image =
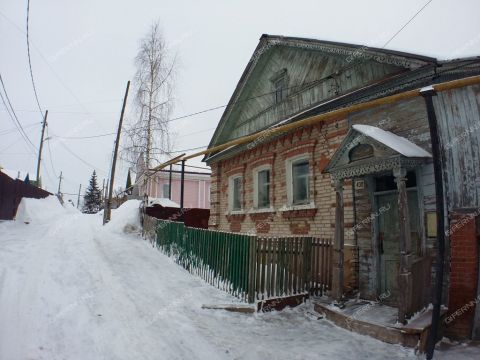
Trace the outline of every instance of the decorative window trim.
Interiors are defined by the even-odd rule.
[[[252,170],[253,180],[253,210],[267,210],[272,209],[272,197],[273,199],[272,192],[272,166],[269,164],[265,164],[256,167]],[[266,208],[259,208],[258,203],[258,173],[265,170],[269,170],[269,195],[268,193],[270,206]]]
[[[307,210],[316,209],[316,206],[314,202],[312,200],[311,202],[307,204],[297,205],[286,205],[277,210],[279,210],[281,212],[296,211]]]
[[[268,153],[260,154],[259,154],[261,158],[253,161],[250,165],[253,169],[264,165],[268,165],[272,167],[273,167],[275,157],[275,153],[271,152]]]
[[[303,208],[301,207],[314,205],[313,201],[313,197],[311,179],[312,163],[311,158],[309,153],[306,153],[298,155],[285,159],[286,171],[286,180],[287,200],[287,204],[282,208],[286,208],[292,210],[298,207]],[[309,163],[308,194],[309,203],[305,204],[293,204],[293,178],[292,167],[294,163],[305,160]]]
[[[302,155],[313,154],[315,150],[315,147],[317,143],[317,140],[303,140],[305,141],[300,141],[293,143],[292,142],[292,146],[288,147],[280,153],[282,158],[286,160],[293,157]]]
[[[253,214],[270,213],[274,213],[276,212],[274,208],[271,206],[267,208],[250,208],[252,209],[248,210],[248,214]]]
[[[231,175],[228,179],[228,214],[244,214],[244,191],[245,191],[243,182],[244,178],[242,173],[238,173],[234,175]],[[238,178],[240,179],[241,187],[240,192],[241,190],[240,197],[240,209],[233,209],[234,183],[235,179],[236,179]]]

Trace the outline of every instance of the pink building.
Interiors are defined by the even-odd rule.
[[[210,174],[208,173],[185,171],[184,184],[184,208],[210,208]],[[169,198],[169,184],[170,170],[160,170],[153,175],[147,180],[145,176],[141,176],[137,183],[139,187],[139,196],[146,194],[152,198]],[[181,172],[177,170],[172,170],[171,191],[171,200],[180,205],[181,177]]]

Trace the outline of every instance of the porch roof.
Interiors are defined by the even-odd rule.
[[[366,136],[370,137],[395,151],[407,157],[432,157],[432,155],[420,147],[409,140],[405,138],[388,131],[386,131],[377,127],[366,125],[355,124],[351,127],[357,131],[361,133]]]
[[[373,126],[356,124],[350,130],[332,157],[331,161],[325,168],[323,172],[330,173],[334,179],[341,179],[375,173],[378,173],[397,168],[413,168],[420,165],[427,159],[432,157],[429,152],[405,138],[388,131]],[[351,152],[360,145],[367,145],[370,150],[363,156],[356,158],[351,158]]]

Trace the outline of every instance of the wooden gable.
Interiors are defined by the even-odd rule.
[[[224,113],[210,144],[210,147],[243,136],[257,132],[325,101],[337,98],[352,91],[375,83],[390,77],[428,64],[431,59],[381,50],[374,50],[364,47],[313,40],[265,36],[261,40],[248,65]],[[280,94],[276,91],[279,79],[285,84],[285,92]]]

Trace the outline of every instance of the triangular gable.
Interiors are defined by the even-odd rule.
[[[373,126],[365,125],[353,125],[337,150],[323,172],[332,174],[334,178],[344,178],[363,175],[370,173],[380,172],[397,167],[413,167],[421,163],[427,158],[431,158],[431,154],[409,140],[393,133]]]
[[[284,70],[285,66],[281,65],[278,60],[290,59],[292,63],[287,63],[287,71],[290,78],[289,87],[303,84],[303,79],[309,77],[307,70],[311,65],[310,76],[313,72],[320,77],[326,78],[331,77],[328,86],[332,88],[331,92],[327,94],[321,94],[316,97],[311,94],[305,94],[306,98],[311,99],[312,105],[348,92],[355,88],[367,85],[376,80],[385,79],[388,75],[411,70],[435,63],[436,59],[411,54],[357,45],[310,39],[267,35],[263,35],[256,49],[247,65],[225,110],[209,145],[211,147],[239,137],[251,134],[266,128],[287,117],[307,108],[305,103],[298,109],[293,109],[292,104],[285,106],[280,106],[281,110],[257,121],[249,120],[263,116],[262,112],[274,108],[277,104],[268,104],[268,89],[262,88],[262,84],[272,80],[272,74]],[[363,67],[366,63],[371,64],[371,68],[367,69],[362,68],[353,70],[363,74],[370,74],[370,78],[355,80],[355,73],[351,78],[342,79],[342,72],[336,74],[336,70],[347,68],[357,62],[361,62]],[[337,80],[345,83],[340,83],[340,91],[336,92],[335,87]],[[315,54],[315,59],[307,59],[309,54]],[[300,86],[301,91],[309,91]],[[292,100],[293,105],[298,102]]]

